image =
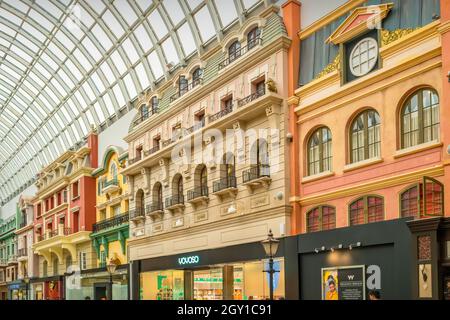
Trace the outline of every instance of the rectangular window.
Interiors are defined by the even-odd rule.
[[[72,199],[77,199],[79,196],[79,182],[77,181],[72,184]]]
[[[80,252],[79,258],[80,264],[80,269],[82,270],[86,270],[87,268],[87,253],[85,252]]]

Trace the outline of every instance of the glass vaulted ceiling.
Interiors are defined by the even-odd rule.
[[[0,203],[5,202],[32,183],[37,172],[65,151],[84,139],[91,125],[108,125],[108,120],[125,110],[127,103],[162,79],[167,78],[171,67],[181,64],[190,56],[202,51],[205,44],[223,35],[223,30],[235,23],[243,23],[246,13],[261,4],[268,5],[273,1],[265,0],[55,0],[0,0]]]

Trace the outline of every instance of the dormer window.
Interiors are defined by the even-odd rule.
[[[258,27],[256,27],[250,31],[247,35],[247,46],[249,50],[253,48],[257,45],[260,38],[261,32],[260,28]]]
[[[230,46],[228,50],[229,57],[229,61],[230,63],[237,59],[241,56],[241,46],[240,42],[236,40]]]
[[[151,98],[151,104],[152,112],[153,114],[157,113],[159,104],[159,101],[157,96],[155,96]]]
[[[192,74],[192,87],[194,87],[200,84],[201,84],[202,74],[203,76],[203,70],[199,67],[197,68],[196,68]]]
[[[146,104],[141,107],[141,119],[144,120],[148,118],[149,116],[149,109],[147,105]]]
[[[188,92],[188,81],[185,76],[181,76],[180,75],[178,84],[179,86],[179,95],[181,96]]]

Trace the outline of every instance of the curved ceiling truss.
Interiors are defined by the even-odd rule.
[[[84,141],[91,125],[104,127],[129,110],[129,103],[145,90],[151,89],[160,81],[168,79],[171,69],[184,64],[191,56],[202,53],[206,45],[215,39],[220,40],[226,30],[236,23],[242,24],[248,12],[261,5],[269,6],[270,0],[60,0],[0,0],[0,203],[6,202],[32,184],[37,172],[50,163],[66,150]]]

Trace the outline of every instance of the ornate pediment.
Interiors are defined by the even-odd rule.
[[[336,45],[346,42],[368,30],[377,29],[381,29],[381,22],[388,14],[394,5],[390,3],[388,4],[383,4],[356,8],[345,20],[331,35],[327,40],[327,43],[331,42]]]

